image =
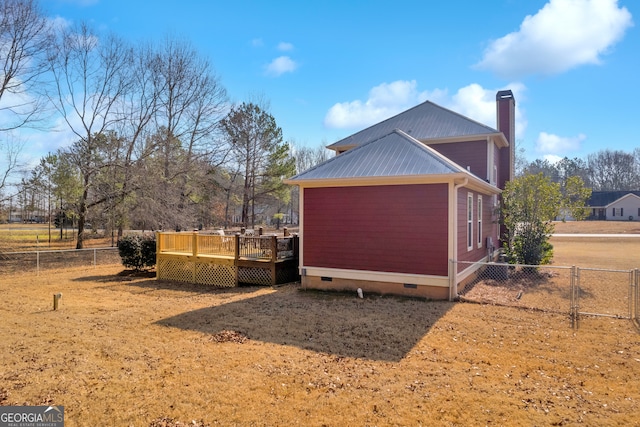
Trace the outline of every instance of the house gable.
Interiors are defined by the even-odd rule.
[[[606,218],[610,220],[636,220],[640,219],[640,198],[637,194],[629,193],[612,202],[605,207],[606,211]]]

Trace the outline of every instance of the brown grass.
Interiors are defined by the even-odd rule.
[[[76,239],[77,235],[75,230],[63,230],[62,237],[59,229],[53,228],[49,229],[47,224],[20,224],[13,223],[9,224],[0,224],[0,252],[13,252],[75,249],[76,243]],[[111,246],[112,242],[111,236],[106,236],[92,230],[86,230],[84,245],[86,248],[107,247]]]
[[[382,425],[613,425],[638,426],[640,409],[640,336],[629,320],[585,317],[579,330],[572,330],[567,315],[491,305],[426,301],[369,295],[359,300],[356,295],[302,291],[295,285],[217,290],[158,281],[153,278],[118,274],[121,267],[103,267],[86,271],[62,271],[39,276],[21,275],[0,278],[0,356],[0,404],[64,404],[67,426],[155,426],[198,425]],[[601,245],[556,241],[556,259],[569,264],[583,264],[588,246],[601,253]],[[59,311],[52,311],[52,294],[63,292]],[[625,248],[627,263],[635,263],[637,253]],[[571,255],[578,247],[582,249],[578,258]],[[591,261],[610,254],[589,257]]]
[[[559,221],[554,223],[555,227],[555,233],[565,234],[640,234],[640,222],[636,221],[573,221],[561,222]]]

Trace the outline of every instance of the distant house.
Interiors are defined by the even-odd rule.
[[[350,290],[361,288],[366,292],[389,293],[441,299],[454,298],[458,292],[458,285],[474,274],[473,264],[461,265],[453,272],[449,260],[472,261],[489,260],[498,244],[499,232],[496,215],[499,194],[513,174],[513,153],[515,100],[511,91],[500,91],[497,95],[498,131],[428,101],[330,145],[336,156],[286,181],[300,187],[300,270],[303,288]]]
[[[588,219],[601,220],[612,220],[616,221],[625,220],[640,220],[640,191],[594,191],[586,205],[592,210]]]

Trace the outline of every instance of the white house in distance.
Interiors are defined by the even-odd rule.
[[[630,221],[640,221],[640,191],[594,191],[591,197],[587,203],[591,211],[589,218],[593,220]]]

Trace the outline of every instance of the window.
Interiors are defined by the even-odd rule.
[[[468,192],[467,201],[467,244],[468,250],[472,250],[473,246],[473,194]]]
[[[482,196],[479,195],[477,199],[477,247],[480,248],[482,247]]]
[[[624,216],[623,212],[623,208],[620,208],[620,215],[621,217]]]

